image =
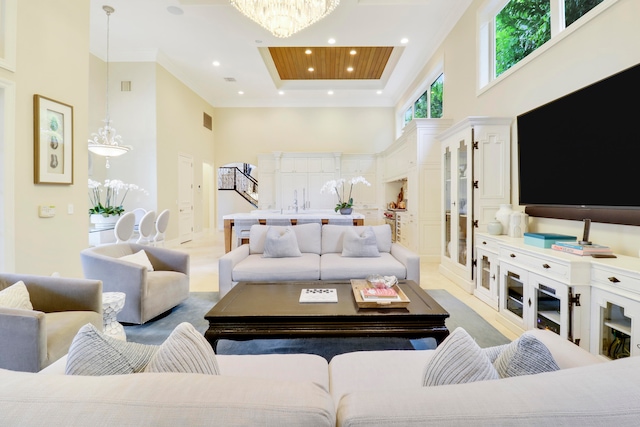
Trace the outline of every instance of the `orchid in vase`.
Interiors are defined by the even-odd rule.
[[[98,214],[104,217],[115,216],[121,215],[125,210],[123,206],[124,201],[130,190],[139,191],[148,194],[145,190],[134,184],[126,184],[120,180],[113,180],[105,179],[104,184],[90,179],[88,181],[90,203],[92,207],[88,211],[90,215]]]
[[[343,209],[352,208],[353,204],[352,192],[353,186],[360,183],[370,186],[372,185],[362,176],[358,176],[347,180],[343,178],[335,180],[328,180],[320,190],[321,193],[328,192],[334,194],[338,197],[338,202],[334,210],[337,212]],[[346,184],[349,184],[349,188],[348,197],[345,198],[345,190]]]

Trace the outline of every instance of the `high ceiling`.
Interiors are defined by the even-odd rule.
[[[394,106],[462,14],[473,0],[341,0],[339,6],[327,17],[289,38],[277,38],[239,12],[225,0],[91,0],[91,53],[106,60],[107,17],[101,6],[110,5],[116,10],[110,17],[109,62],[157,62],[215,107],[239,107]],[[330,38],[336,39],[334,45],[327,43]]]

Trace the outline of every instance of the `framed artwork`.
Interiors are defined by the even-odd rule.
[[[73,184],[73,107],[37,94],[34,97],[34,184]]]

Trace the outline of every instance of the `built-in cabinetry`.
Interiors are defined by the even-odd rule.
[[[640,356],[640,258],[620,256],[616,259],[593,260],[591,270],[591,336],[590,345],[591,352],[611,359],[629,356]]]
[[[354,177],[363,176],[371,185],[358,184],[354,186],[352,195],[355,204],[358,208],[367,209],[376,206],[377,193],[376,156],[369,154],[343,154],[341,158],[341,177],[348,181]]]
[[[440,257],[440,191],[442,180],[440,156],[440,142],[436,137],[453,123],[448,119],[414,119],[406,125],[401,136],[381,154],[383,165],[382,179],[386,186],[394,190],[385,191],[386,197],[385,204],[395,200],[400,187],[405,188],[406,211],[400,215],[400,243],[420,254],[422,261],[437,261]]]
[[[479,236],[476,240],[476,252],[475,254],[476,274],[475,278],[476,282],[476,286],[474,290],[474,295],[496,310],[499,308],[499,272],[498,265],[499,249],[496,239],[486,239]]]
[[[484,231],[488,222],[492,220],[501,204],[510,203],[510,130],[511,118],[478,117],[469,117],[440,134],[438,138],[441,142],[441,160],[442,182],[440,251],[441,257],[440,272],[471,293],[475,289],[473,262],[474,230]]]

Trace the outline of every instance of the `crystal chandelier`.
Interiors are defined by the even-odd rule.
[[[106,116],[104,120],[105,125],[95,133],[92,133],[92,137],[88,141],[89,143],[88,150],[94,154],[106,157],[106,168],[110,168],[109,157],[117,157],[131,150],[132,146],[121,145],[122,140],[121,136],[117,134],[116,129],[112,127],[109,112],[109,19],[111,14],[115,11],[113,7],[104,4],[103,9],[106,13],[107,17],[107,34],[106,57]]]
[[[275,36],[281,38],[286,38],[323,18],[334,10],[338,5],[340,0],[230,0],[231,4],[242,13],[268,30]]]

